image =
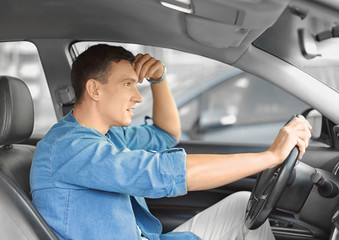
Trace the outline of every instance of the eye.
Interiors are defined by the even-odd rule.
[[[125,84],[124,85],[128,87],[131,86],[132,83],[130,82],[125,82]]]

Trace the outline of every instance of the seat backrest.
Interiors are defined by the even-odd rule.
[[[58,239],[51,229],[37,211],[31,201],[29,178],[31,164],[35,147],[29,145],[19,144],[29,138],[33,130],[34,118],[33,101],[29,91],[25,83],[17,78],[6,76],[0,76],[0,223],[0,239],[27,240],[50,239],[54,240]]]
[[[0,170],[5,174],[12,179],[13,182],[21,188],[27,197],[31,200],[29,177],[35,147],[33,146],[21,144],[14,144],[16,145],[4,146],[0,147]]]

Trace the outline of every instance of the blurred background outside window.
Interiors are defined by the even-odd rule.
[[[19,78],[27,84],[33,99],[34,105],[34,127],[32,137],[42,137],[52,125],[57,121],[54,109],[44,73],[40,60],[37,49],[33,43],[21,41],[23,42],[14,42],[0,43],[0,75],[7,75]]]

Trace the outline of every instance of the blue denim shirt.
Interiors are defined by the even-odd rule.
[[[161,223],[149,212],[144,197],[152,198],[171,197],[186,194],[186,155],[183,149],[172,148],[176,143],[176,139],[156,126],[150,125],[145,125],[137,127],[112,127],[105,136],[96,130],[84,127],[79,124],[71,112],[54,125],[37,146],[32,164],[30,181],[33,200],[33,204],[60,239],[92,240],[90,239],[133,240],[141,239],[137,226],[139,226],[144,236],[150,240],[191,239],[200,239],[190,232],[161,234],[162,230]]]

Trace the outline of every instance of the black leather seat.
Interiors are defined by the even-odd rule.
[[[33,130],[34,118],[33,102],[29,91],[25,83],[17,78],[6,76],[0,76],[0,239],[30,240],[43,239],[41,240],[58,239],[34,207],[31,202],[29,179],[29,174],[35,147],[29,145],[19,144],[29,138]]]

